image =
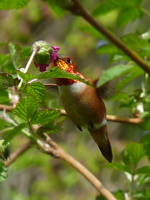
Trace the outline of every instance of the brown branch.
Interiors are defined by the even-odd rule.
[[[28,150],[31,146],[31,145],[33,142],[29,140],[30,141],[28,141],[24,144],[18,149],[14,152],[11,154],[10,158],[7,159],[4,164],[5,164],[6,168],[7,167],[11,164],[21,155]]]
[[[75,159],[64,151],[64,150],[53,141],[52,140],[49,136],[46,135],[47,140],[47,143],[44,142],[40,140],[39,139],[38,143],[43,150],[47,153],[48,153],[53,156],[61,159],[68,163],[77,170],[81,174],[96,188],[98,192],[104,196],[107,200],[117,200],[110,191],[106,189],[103,185],[90,171]]]
[[[101,24],[96,21],[87,11],[78,0],[73,0],[71,1],[75,4],[69,8],[67,9],[69,10],[74,14],[81,16],[94,27],[107,38],[113,43],[127,55],[136,63],[147,73],[150,75],[150,69],[146,62],[141,58],[133,51],[126,46],[122,41],[112,34]]]
[[[57,87],[57,84],[50,83],[48,84],[44,84],[44,86],[49,87]]]
[[[112,115],[107,115],[107,119],[108,121],[119,122],[124,123],[137,124],[135,125],[142,123],[143,121],[139,118],[125,118],[119,117]]]
[[[11,110],[15,107],[12,106],[4,105],[0,104],[0,110],[12,111]]]
[[[46,142],[44,142],[40,140],[37,141],[37,143],[41,148],[43,151],[47,153],[56,158],[59,158],[70,164],[73,167],[89,181],[97,190],[101,194],[108,200],[117,200],[110,191],[106,189],[103,185],[90,171],[75,159],[71,156],[68,154],[48,136],[46,134]],[[33,143],[32,141],[28,140],[27,142],[14,152],[12,154],[8,160],[6,161],[5,161],[4,165],[7,167],[15,161],[21,155],[29,149]]]
[[[107,120],[110,121],[115,122],[126,123],[135,124],[139,124],[143,122],[140,118],[127,118],[119,117],[112,115],[107,115]],[[6,111],[10,111],[14,108],[13,106],[1,105],[0,103],[0,110],[4,110],[5,109]],[[66,111],[62,109],[54,109],[60,112],[62,116],[63,115],[66,115]]]
[[[119,117],[112,115],[107,115],[107,117],[106,117],[108,121],[117,122],[124,123],[137,124],[135,125],[142,123],[143,121],[139,118],[127,118]],[[62,109],[56,109],[54,110],[60,111],[61,115],[66,115],[66,111]]]

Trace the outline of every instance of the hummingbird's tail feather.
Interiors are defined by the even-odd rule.
[[[107,129],[107,125],[104,126],[96,130],[90,129],[89,130],[90,133],[94,140],[97,144],[103,156],[110,162],[112,162],[112,158],[113,158],[111,146],[108,135]]]

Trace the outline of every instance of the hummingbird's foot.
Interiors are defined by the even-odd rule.
[[[90,123],[88,127],[89,130],[93,130],[94,128],[94,124],[92,123]]]
[[[81,131],[83,131],[81,127],[82,126],[77,126],[77,128]]]

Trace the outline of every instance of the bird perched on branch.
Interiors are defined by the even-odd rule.
[[[94,86],[94,82],[90,81],[93,87],[86,84],[78,80],[75,80],[63,78],[55,78],[56,82],[58,86],[61,100],[63,106],[69,118],[70,118],[80,131],[82,131],[82,127],[86,127],[90,133],[92,137],[97,144],[103,156],[110,162],[112,162],[112,153],[111,146],[108,135],[106,115],[106,110],[105,105],[101,97],[100,93],[105,96],[103,93],[107,87],[103,86],[97,90]],[[60,55],[56,59],[52,64],[52,68],[58,67],[72,74],[75,74],[86,80],[88,80],[84,76],[77,71],[76,65],[74,60],[70,56]]]

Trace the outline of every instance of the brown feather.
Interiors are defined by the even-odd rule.
[[[113,157],[112,152],[111,146],[108,135],[107,129],[107,125],[104,126],[99,129],[95,130],[93,130],[89,129],[89,131],[94,140],[97,144],[103,156],[110,162],[112,162]]]

